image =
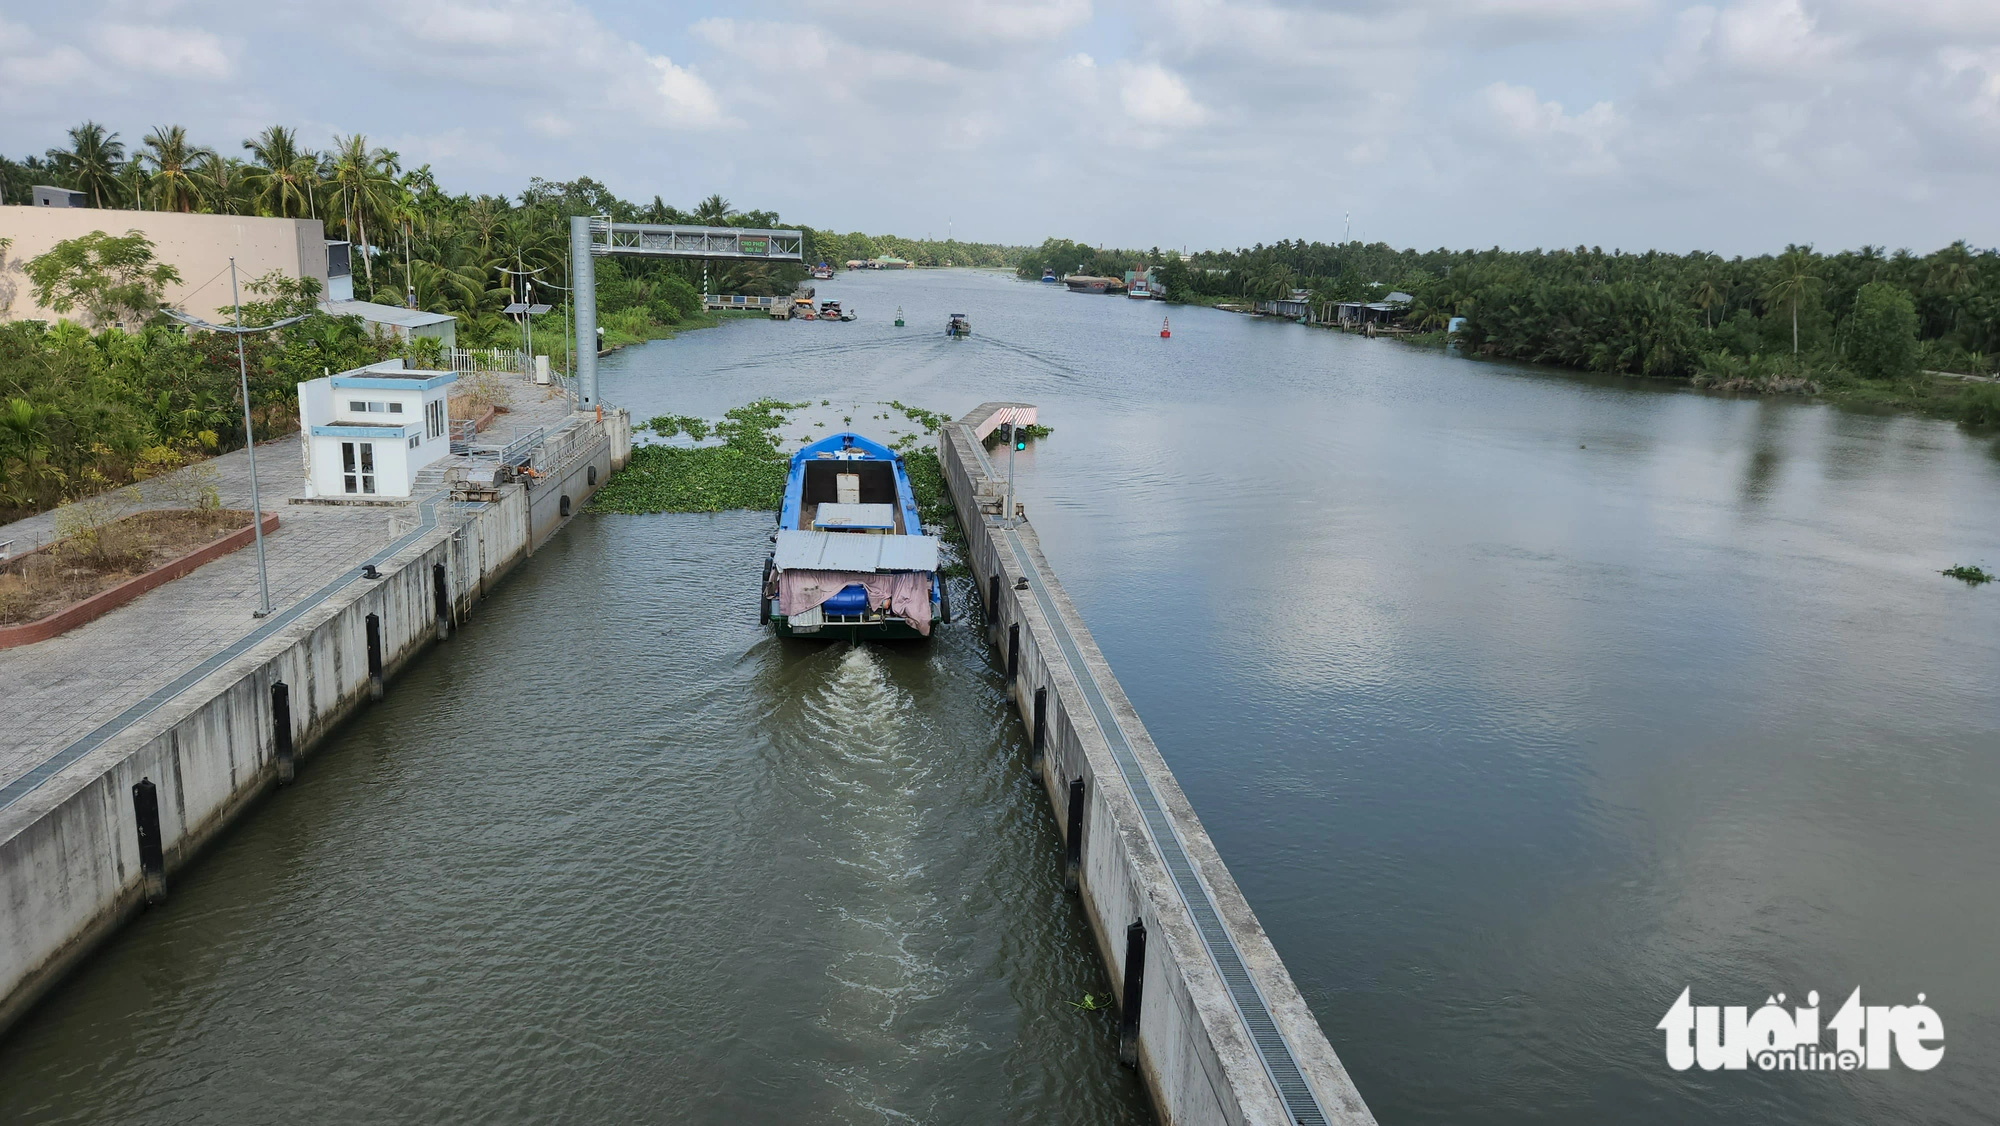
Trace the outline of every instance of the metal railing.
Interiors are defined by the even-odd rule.
[[[529,454],[547,439],[546,427],[539,427],[504,444],[468,442],[465,452],[470,457],[498,460],[503,465],[514,466],[526,461]]]
[[[752,309],[762,309],[767,310],[789,306],[792,302],[792,297],[764,296],[753,296],[737,294],[704,294],[702,298],[704,308],[709,310]]]

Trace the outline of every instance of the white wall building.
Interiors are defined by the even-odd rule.
[[[298,384],[301,426],[305,434],[307,496],[339,499],[408,498],[418,471],[450,453],[447,396],[456,374],[404,368],[402,359],[393,360]]]

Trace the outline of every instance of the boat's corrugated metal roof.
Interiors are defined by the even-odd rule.
[[[862,572],[893,571],[936,571],[940,541],[932,536],[886,535],[862,533],[782,530],[777,533],[775,564],[781,570],[811,569]]]

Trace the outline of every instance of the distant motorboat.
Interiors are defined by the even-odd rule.
[[[971,331],[969,320],[965,313],[952,313],[948,321],[946,335],[955,338],[969,336]]]
[[[1060,284],[1060,280],[1052,271],[1046,267],[1044,273],[1040,280],[1042,283],[1055,284]]]
[[[817,280],[830,280],[833,276],[833,268],[828,264],[823,262],[812,268],[811,273],[811,277]]]

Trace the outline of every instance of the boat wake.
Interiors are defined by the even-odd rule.
[[[930,793],[946,779],[936,778],[938,755],[926,752],[929,733],[912,697],[891,680],[883,658],[867,646],[842,651],[829,677],[803,701],[799,732],[814,763],[814,786],[824,800],[825,824],[814,835],[825,846],[821,859],[836,872],[812,893],[826,932],[829,987],[817,1021],[828,1036],[848,1047],[842,1058],[815,1061],[825,1080],[850,1100],[848,1110],[891,1119],[911,1112],[929,1062],[969,1047],[974,1031],[950,1006],[954,974],[937,957],[951,942],[947,922],[955,896],[942,896],[929,867]]]

